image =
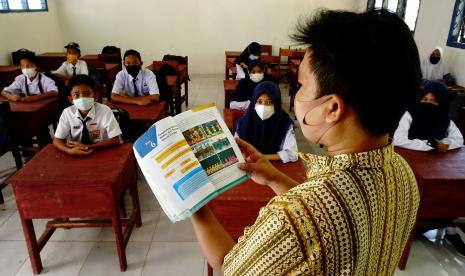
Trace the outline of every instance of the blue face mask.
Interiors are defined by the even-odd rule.
[[[260,56],[250,55],[249,54],[249,59],[252,60],[257,60],[259,57]]]

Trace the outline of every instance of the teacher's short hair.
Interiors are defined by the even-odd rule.
[[[386,10],[373,10],[361,13],[356,13],[345,11],[320,10],[311,17],[300,20],[292,37],[297,42],[303,45],[308,45],[312,51],[310,66],[314,72],[318,86],[318,96],[337,94],[354,110],[363,128],[371,135],[377,136],[392,132],[397,128],[400,119],[407,109],[415,100],[421,79],[420,62],[417,47],[410,30],[403,20],[396,15]]]

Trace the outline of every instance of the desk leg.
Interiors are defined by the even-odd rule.
[[[39,274],[42,270],[43,269],[40,256],[40,251],[38,243],[35,235],[33,223],[31,219],[24,219],[20,212],[22,226],[24,233],[26,242],[31,263],[32,269],[34,274]]]
[[[186,104],[185,102],[187,108],[188,104],[188,83],[189,81],[188,76],[185,81],[185,90]]]
[[[114,203],[113,208],[112,223],[115,236],[115,239],[117,247],[117,251],[119,259],[120,268],[121,272],[122,272],[126,271],[127,265],[125,250],[126,245],[125,247],[122,231],[122,226],[119,214],[118,205],[118,203]]]
[[[415,224],[411,232],[404,249],[401,257],[398,264],[398,268],[401,270],[405,270],[406,265],[408,260],[409,254],[413,241],[415,234],[416,228],[416,224]]]
[[[177,89],[175,95],[175,106],[176,114],[180,114],[181,112],[181,105],[182,107],[181,100],[181,88],[178,82]]]
[[[134,184],[129,187],[130,191],[129,191],[132,198],[133,210],[133,212],[136,212],[136,217],[135,224],[137,228],[141,227],[141,216],[139,200],[137,187],[137,183],[135,181]]]

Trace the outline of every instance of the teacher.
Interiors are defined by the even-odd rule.
[[[255,223],[245,229],[244,234],[236,244],[206,206],[190,217],[199,243],[208,262],[217,272],[229,275],[393,275],[415,221],[419,202],[419,195],[414,175],[405,160],[394,152],[389,136],[396,128],[400,119],[410,104],[414,102],[421,78],[420,64],[417,48],[407,25],[397,15],[381,10],[358,13],[342,11],[321,11],[307,20],[300,22],[293,37],[295,41],[309,46],[299,69],[299,80],[301,87],[295,97],[295,112],[302,131],[307,140],[325,145],[329,156],[301,154],[307,169],[307,182],[300,184],[280,172],[256,149],[242,140],[237,140],[247,162],[240,167],[251,173],[253,181],[270,187],[277,195],[261,210]]]

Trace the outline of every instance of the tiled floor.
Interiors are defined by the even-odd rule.
[[[129,266],[125,273],[120,273],[113,234],[110,229],[85,229],[57,230],[41,253],[44,269],[42,274],[49,275],[176,275],[207,275],[205,261],[196,240],[189,221],[172,224],[161,210],[141,173],[141,178],[138,183],[143,223],[142,227],[134,231],[126,251]],[[31,275],[32,273],[23,234],[11,188],[7,187],[2,191],[6,197],[6,203],[0,206],[0,276],[17,275]],[[454,253],[450,246],[441,242],[432,243],[423,238],[415,239],[406,271],[396,271],[395,275],[465,275],[465,259]],[[189,108],[195,107],[212,102],[216,102],[220,110],[224,107],[222,76],[191,76]],[[15,171],[13,159],[10,153],[0,158],[0,182]],[[307,143],[297,130],[299,149],[303,151],[319,151],[320,149]],[[35,221],[36,232],[41,232],[45,224],[44,220]],[[283,86],[283,103],[287,108],[289,101]]]

